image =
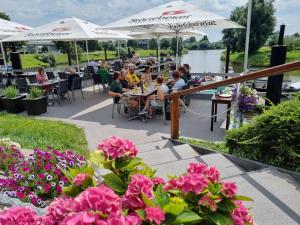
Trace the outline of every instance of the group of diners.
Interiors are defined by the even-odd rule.
[[[172,72],[172,79],[165,80],[163,76],[158,75],[155,80],[152,80],[152,74],[151,67],[147,65],[144,70],[144,71],[140,77],[135,73],[135,69],[134,65],[125,63],[123,69],[119,72],[114,72],[113,77],[113,81],[110,86],[109,93],[108,91],[109,96],[114,97],[114,103],[124,103],[126,112],[142,115],[146,114],[148,118],[152,118],[154,116],[156,109],[162,108],[164,103],[165,97],[168,93],[179,91],[187,87],[189,81],[191,77],[189,70],[190,68],[188,64],[184,64],[184,66],[180,67],[176,70]],[[132,89],[136,89],[140,86],[140,90],[146,89],[149,87],[154,87],[156,91],[152,94],[148,96],[144,96],[140,99],[133,95],[129,95],[126,93],[132,92]],[[139,107],[139,104],[142,104],[142,107]]]

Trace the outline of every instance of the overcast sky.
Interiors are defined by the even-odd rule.
[[[17,22],[34,27],[63,18],[73,16],[93,22],[100,25],[104,25],[112,22],[126,16],[132,15],[136,13],[164,3],[169,2],[169,0],[84,0],[0,0],[0,11],[3,11],[11,17],[11,20]],[[275,0],[276,15],[277,21],[277,31],[280,24],[286,24],[286,34],[292,34],[300,31],[300,0]],[[230,12],[237,6],[243,5],[249,0],[185,0],[199,6],[204,10],[210,11],[228,18],[230,16]],[[209,38],[212,41],[220,40],[222,36],[220,31],[208,32]]]

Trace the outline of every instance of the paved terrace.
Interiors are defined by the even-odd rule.
[[[69,104],[67,101],[60,106],[56,103],[53,107],[48,107],[48,112],[42,116],[51,119],[60,119],[70,123],[74,123],[84,128],[88,141],[90,149],[95,149],[99,141],[111,135],[115,135],[131,139],[137,144],[140,151],[139,156],[143,158],[148,164],[157,169],[157,176],[167,177],[168,174],[179,174],[183,173],[190,162],[202,162],[209,166],[214,165],[220,170],[222,179],[236,182],[239,188],[238,190],[239,194],[251,197],[255,201],[246,203],[248,207],[252,207],[251,211],[255,216],[255,220],[258,225],[295,225],[300,224],[300,183],[286,174],[281,173],[273,168],[266,168],[250,171],[232,162],[220,154],[215,153],[211,154],[201,155],[193,149],[187,144],[175,146],[168,140],[162,140],[162,136],[169,137],[169,121],[166,126],[161,115],[145,123],[138,120],[133,121],[129,121],[121,115],[116,114],[115,119],[111,119],[112,105],[112,99],[99,92],[93,93],[92,88],[88,88],[84,90],[85,100],[77,93],[75,104]],[[209,118],[196,118],[188,113],[181,113],[180,124],[181,135],[209,140],[223,140],[225,132],[220,126],[224,120],[224,116],[221,117],[215,125],[214,132],[210,132],[210,122]],[[193,99],[190,108],[194,111],[206,115],[210,115],[211,101],[199,100]],[[218,111],[225,110],[224,106],[220,106]],[[106,171],[101,170],[96,173],[101,174]]]

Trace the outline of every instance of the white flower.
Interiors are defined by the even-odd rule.
[[[53,176],[49,175],[47,175],[46,179],[49,181],[53,179]]]
[[[59,185],[62,186],[64,186],[64,181],[59,181]]]
[[[56,182],[52,182],[51,185],[53,187],[55,187],[56,186]]]
[[[29,176],[29,180],[33,180],[35,178],[34,174],[33,174]]]
[[[42,186],[37,186],[38,191],[39,190],[42,190]]]

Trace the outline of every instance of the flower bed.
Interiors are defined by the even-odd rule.
[[[28,209],[24,208],[12,208],[0,213],[0,224],[37,224],[53,225],[60,224],[64,225],[71,224],[132,225],[163,224],[167,225],[178,224],[255,224],[252,217],[241,201],[252,200],[246,197],[237,195],[237,187],[233,182],[220,182],[220,172],[214,167],[208,167],[201,163],[189,163],[186,173],[177,177],[173,177],[167,181],[155,176],[155,172],[144,163],[137,155],[137,147],[130,141],[114,137],[100,142],[98,150],[91,154],[90,160],[99,167],[108,169],[112,172],[103,176],[102,183],[93,182],[92,176],[93,172],[93,165],[86,165],[80,168],[72,168],[65,175],[72,180],[69,186],[63,188],[65,194],[53,201],[47,210],[46,214],[40,217]],[[18,217],[14,216],[17,210]]]
[[[72,168],[76,166],[82,166],[85,162],[84,158],[69,151],[58,151],[49,147],[45,150],[35,149],[33,153],[29,155],[28,159],[24,157],[18,146],[14,145],[9,145],[5,146],[0,146],[0,155],[5,156],[3,168],[8,174],[8,177],[4,179],[0,179],[0,191],[11,197],[16,197],[23,201],[32,203],[37,206],[44,207],[47,203],[44,201],[53,199],[61,194],[63,185],[68,185],[69,181],[62,171],[68,168],[66,167]]]

